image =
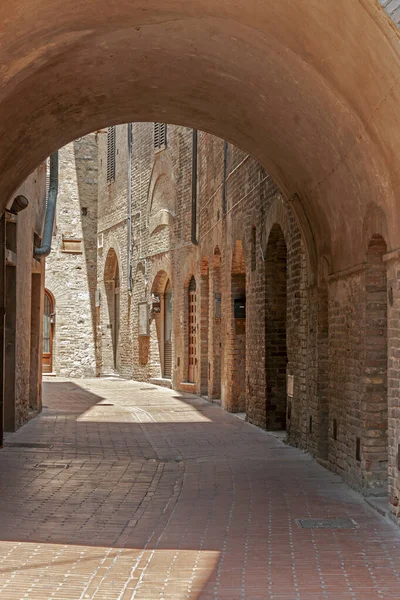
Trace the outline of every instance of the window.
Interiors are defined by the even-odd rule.
[[[116,164],[116,126],[108,127],[107,140],[107,183],[115,182]]]
[[[167,145],[167,125],[163,123],[154,123],[154,147],[155,151],[164,149]]]

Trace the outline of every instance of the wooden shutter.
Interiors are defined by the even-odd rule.
[[[154,123],[154,150],[160,150],[166,147],[167,143],[167,125],[163,123]]]
[[[116,165],[116,126],[108,127],[107,140],[107,182],[110,183],[115,181]]]
[[[164,346],[164,377],[168,379],[171,379],[172,371],[172,343],[170,340],[166,340]]]

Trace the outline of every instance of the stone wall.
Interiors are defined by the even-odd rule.
[[[55,226],[52,244],[52,251],[46,261],[46,272],[45,285],[55,299],[55,318],[53,344],[53,371],[56,375],[75,377],[96,376],[96,317],[95,296],[97,284],[97,233],[98,159],[97,154],[98,134],[91,134],[76,140],[59,151],[59,188]]]

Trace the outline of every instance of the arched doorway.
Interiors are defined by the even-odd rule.
[[[246,269],[242,243],[239,239],[235,244],[232,258],[231,279],[232,309],[231,334],[232,338],[231,345],[231,372],[230,376],[231,398],[229,410],[233,412],[246,412]]]
[[[221,399],[221,365],[222,347],[221,324],[221,306],[222,302],[221,291],[221,255],[218,245],[214,251],[211,282],[212,288],[212,317],[210,321],[211,333],[211,356],[210,387],[210,395],[211,399]]]
[[[53,369],[53,348],[54,326],[54,297],[46,288],[44,295],[43,325],[43,338],[42,361],[42,373],[51,373]]]
[[[120,326],[120,279],[118,259],[115,251],[112,247],[108,253],[105,266],[104,277],[104,282],[107,300],[108,314],[108,325],[107,344],[103,351],[103,360],[105,371],[116,369],[118,361],[118,349]]]
[[[283,232],[280,225],[276,224],[272,227],[269,237],[266,251],[265,268],[265,296],[266,300],[265,311],[266,383],[266,428],[270,430],[286,430],[287,394],[286,383],[288,358],[287,353],[287,248]]]
[[[164,344],[163,376],[166,379],[171,379],[172,375],[172,289],[170,281],[168,280],[165,288],[164,295]]]
[[[114,279],[114,299],[113,322],[113,326],[112,330],[113,336],[113,347],[114,365],[115,369],[117,365],[117,351],[119,338],[120,320],[120,281],[119,276],[118,263],[117,263],[115,276]]]
[[[197,356],[197,302],[196,281],[193,275],[189,281],[188,294],[188,382],[194,383],[196,378]]]

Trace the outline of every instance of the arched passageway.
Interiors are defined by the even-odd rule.
[[[101,2],[98,11],[84,0],[55,7],[51,0],[19,0],[2,6],[0,40],[2,51],[2,88],[0,98],[0,195],[5,204],[15,189],[40,162],[68,141],[114,123],[160,120],[194,127],[215,133],[255,156],[270,173],[288,197],[299,196],[301,213],[310,225],[317,247],[331,251],[334,271],[363,261],[361,248],[352,240],[368,205],[374,203],[394,213],[389,223],[388,247],[399,248],[400,210],[393,210],[400,200],[394,195],[400,184],[399,87],[400,56],[399,33],[376,0],[326,0],[322,3],[243,0],[238,3],[172,0]],[[19,141],[24,140],[23,154]]]
[[[228,378],[229,394],[229,403],[228,407],[231,412],[246,412],[246,269],[242,243],[239,239],[235,244],[232,257],[231,276],[231,288],[232,308],[230,328],[230,359],[227,365],[229,372]]]
[[[266,428],[272,430],[284,430],[286,426],[287,398],[287,388],[286,384],[288,359],[287,350],[287,246],[281,227],[276,223],[272,228],[268,239],[265,263],[265,335],[266,347],[265,351],[266,363],[266,411],[267,419]]]

